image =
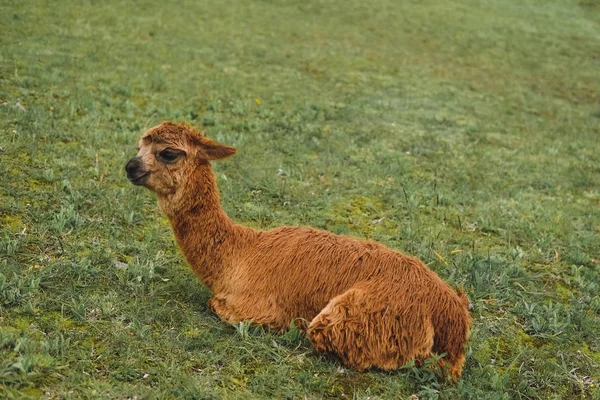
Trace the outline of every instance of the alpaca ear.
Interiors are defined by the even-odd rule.
[[[218,160],[226,158],[233,155],[237,153],[236,148],[215,142],[209,139],[207,140],[203,140],[201,147],[208,160]]]

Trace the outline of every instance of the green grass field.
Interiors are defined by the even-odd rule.
[[[3,0],[0,11],[0,398],[161,398],[342,398],[551,399],[600,399],[600,28],[600,4],[597,0],[417,1],[171,1],[94,1],[26,2]],[[246,325],[226,326],[207,310],[208,292],[188,270],[152,194],[128,183],[123,169],[144,130],[168,118],[200,126],[211,137],[239,148],[237,157],[214,165],[226,211],[238,222],[265,229],[282,225],[306,225],[379,242],[420,258],[452,285],[465,287],[473,304],[473,325],[464,374],[456,385],[436,381],[427,370],[409,367],[394,373],[347,370],[334,360],[316,354],[296,330],[282,335]]]

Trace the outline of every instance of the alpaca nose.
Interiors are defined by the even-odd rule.
[[[144,183],[147,177],[148,173],[144,168],[144,165],[139,157],[134,157],[126,163],[125,169],[127,173],[127,177],[133,184],[140,185]]]

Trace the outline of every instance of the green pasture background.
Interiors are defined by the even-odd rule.
[[[0,1],[0,398],[344,398],[551,399],[600,399],[600,4],[597,0],[415,1],[358,0],[302,1]],[[145,129],[169,118],[201,127],[211,137],[239,148],[237,157],[214,165],[225,209],[235,221],[263,229],[284,225],[306,225],[376,241],[419,257],[448,282],[465,287],[473,305],[473,326],[464,374],[456,385],[436,381],[427,370],[411,367],[392,373],[373,371],[359,373],[315,352],[295,329],[284,335],[244,325],[225,326],[206,309],[209,293],[188,270],[151,193],[128,183],[122,166],[134,155],[138,137]]]

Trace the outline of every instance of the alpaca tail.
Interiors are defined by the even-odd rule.
[[[434,323],[436,335],[434,341],[433,351],[439,354],[443,353],[447,354],[442,361],[443,364],[449,364],[449,374],[455,382],[462,373],[462,368],[465,361],[465,346],[470,334],[471,319],[469,313],[470,303],[466,294],[461,288],[456,291],[457,297],[448,301],[444,310],[439,314]]]

